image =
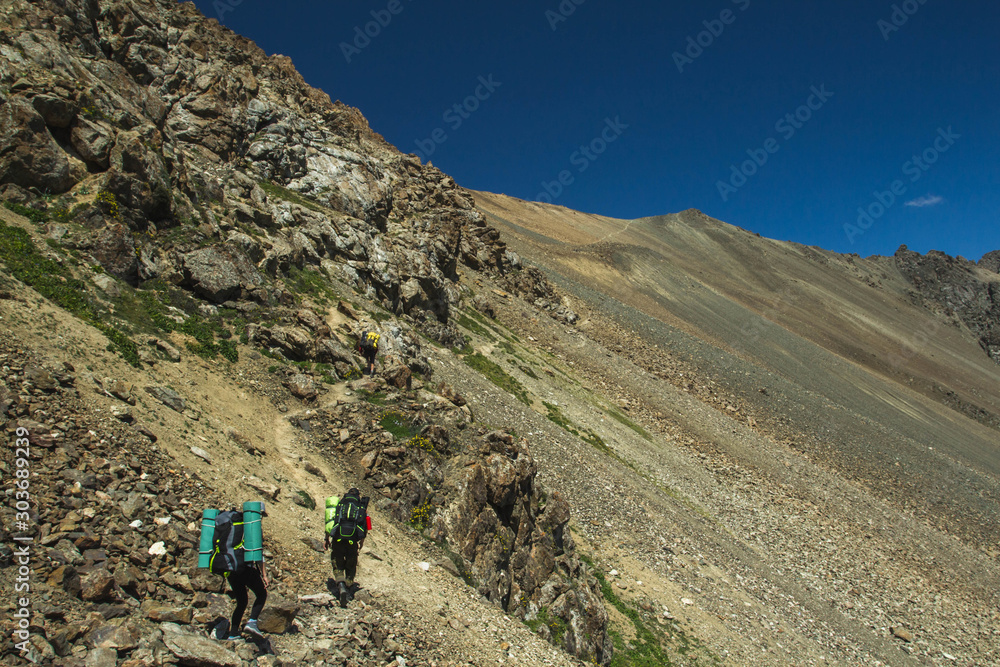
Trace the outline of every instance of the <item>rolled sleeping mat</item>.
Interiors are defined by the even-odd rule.
[[[216,518],[219,513],[218,509],[205,509],[203,513],[198,560],[198,568],[209,568],[213,549],[213,542]]]
[[[339,503],[340,498],[337,496],[326,497],[325,506],[325,534],[330,534],[335,523],[336,517],[336,508]]]
[[[248,501],[243,504],[244,536],[244,553],[246,562],[263,562],[262,522],[262,515],[266,509],[262,501]]]

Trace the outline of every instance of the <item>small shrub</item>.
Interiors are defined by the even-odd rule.
[[[305,491],[299,490],[297,493],[304,503],[306,508],[311,511],[316,509],[316,503],[312,496]]]
[[[391,433],[396,440],[407,440],[417,435],[419,429],[409,420],[401,414],[392,410],[386,410],[380,415],[379,422],[383,429]]]
[[[104,213],[114,219],[120,219],[120,208],[116,196],[111,192],[107,190],[101,190],[96,197],[95,201]]]
[[[433,517],[434,509],[429,498],[423,504],[412,508],[409,523],[420,531],[425,530]]]
[[[407,440],[406,446],[410,448],[418,448],[433,453],[436,451],[432,443],[426,438],[420,435],[416,435]]]

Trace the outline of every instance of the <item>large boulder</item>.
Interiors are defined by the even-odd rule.
[[[90,251],[106,272],[133,284],[137,282],[139,265],[132,233],[126,225],[119,223],[112,223],[96,234],[90,247]]]
[[[259,619],[258,626],[261,631],[270,634],[284,634],[292,630],[295,619],[301,608],[298,603],[271,596]]]
[[[0,103],[0,183],[12,183],[27,188],[33,187],[52,193],[66,192],[74,183],[67,154],[59,146],[46,127],[45,121],[30,102],[20,97],[11,97],[4,103]]]
[[[183,255],[184,284],[205,298],[216,303],[221,303],[246,297],[255,289],[264,284],[263,278],[243,251],[238,247],[231,246],[221,247],[216,246],[197,250]]]
[[[411,370],[406,366],[397,362],[392,362],[382,370],[382,376],[388,384],[399,389],[409,389],[411,384],[412,374]]]
[[[76,113],[76,103],[56,95],[42,93],[31,98],[32,105],[48,126],[58,128],[65,128],[70,125]]]
[[[86,163],[103,170],[109,169],[113,138],[110,131],[103,126],[80,117],[73,125],[70,135],[70,142],[73,148]]]
[[[115,599],[115,583],[113,575],[105,569],[95,569],[82,580],[82,588],[81,595],[84,600],[92,602],[103,602]]]
[[[218,642],[205,637],[184,632],[180,627],[166,622],[161,627],[163,631],[163,642],[167,648],[178,660],[180,664],[201,667],[239,667],[243,664],[241,658],[235,653],[226,648]]]
[[[296,374],[289,379],[286,385],[292,394],[298,398],[308,401],[314,399],[319,395],[314,380],[310,376],[302,374]]]

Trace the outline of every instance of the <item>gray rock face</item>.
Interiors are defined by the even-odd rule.
[[[955,315],[973,332],[979,337],[981,347],[995,362],[1000,363],[1000,281],[984,282],[981,272],[976,272],[976,264],[967,260],[951,257],[939,251],[932,251],[924,255],[911,251],[904,245],[896,253],[894,258],[898,270],[913,284],[917,294],[936,311],[946,316]],[[983,258],[988,265],[995,258],[988,256]]]
[[[535,485],[536,465],[525,444],[500,431],[487,434],[476,457],[458,456],[451,459],[439,471],[425,461],[422,476],[427,482],[442,476],[441,488],[445,499],[428,530],[433,540],[446,540],[464,561],[463,570],[468,572],[482,595],[511,614],[522,616],[540,611],[565,620],[568,630],[560,639],[563,647],[572,654],[604,664],[611,659],[613,648],[606,632],[607,616],[597,582],[575,554],[575,547],[566,528],[570,518],[569,505],[558,492],[546,497]],[[369,467],[378,480],[380,469],[395,470],[389,450],[385,448]],[[414,493],[413,506],[422,503],[419,478],[402,494]],[[409,459],[405,463],[413,470],[415,462]]]
[[[50,134],[42,117],[28,101],[20,97],[12,97],[0,106],[0,182],[13,183],[26,188],[33,187],[56,193],[66,192],[73,184],[68,158]]]
[[[70,136],[71,145],[84,161],[99,169],[108,169],[110,165],[110,158],[113,145],[113,139],[109,130],[103,126],[80,117],[73,125]]]
[[[978,265],[982,268],[995,273],[1000,273],[1000,250],[996,250],[988,253],[981,258]]]

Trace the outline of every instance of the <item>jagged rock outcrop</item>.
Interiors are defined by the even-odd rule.
[[[994,273],[1000,273],[1000,249],[986,254],[979,260],[978,265],[979,267]]]
[[[379,414],[374,406],[362,404],[320,411],[312,423],[317,441],[357,460],[372,488],[384,498],[377,505],[398,520],[417,526],[431,539],[447,547],[459,575],[495,605],[524,620],[550,619],[559,632],[542,623],[539,630],[548,640],[580,658],[605,664],[611,659],[612,646],[607,634],[607,615],[597,580],[579,559],[568,526],[571,507],[557,491],[550,494],[536,482],[536,465],[525,441],[497,431],[467,437],[470,414],[461,399],[442,386],[442,391],[449,396],[421,392],[423,410],[413,413],[402,402]],[[359,425],[386,422],[418,428],[420,434],[399,442],[380,428],[368,432]],[[377,388],[372,380],[360,380],[351,387],[371,393]],[[334,435],[347,430],[346,440]]]
[[[504,276],[503,282],[513,293],[544,311],[548,312],[552,317],[567,324],[572,325],[579,321],[579,316],[557,295],[555,290],[540,270],[534,267],[529,267],[519,271],[514,271]]]
[[[426,312],[443,321],[460,295],[454,286],[460,263],[481,270],[505,272],[517,263],[474,207],[472,197],[439,171],[397,151],[370,129],[361,114],[307,85],[286,57],[269,57],[249,41],[204,18],[193,5],[157,0],[134,2],[27,2],[19,0],[2,9],[0,84],[11,91],[0,99],[0,183],[62,196],[55,204],[93,232],[91,239],[66,238],[115,275],[131,281],[158,278],[184,286],[217,303],[240,298],[265,300],[262,284],[295,268],[318,267],[327,259],[347,282],[399,312]],[[120,230],[135,236],[130,244]]]
[[[911,251],[904,245],[895,253],[895,263],[898,269],[913,285],[916,293],[920,298],[933,305],[945,315],[956,317],[977,336],[985,352],[996,362],[1000,364],[1000,279],[991,280],[988,275],[980,271],[975,263],[961,258],[954,258],[936,250],[924,255]],[[987,265],[995,258],[988,256],[983,258]]]

